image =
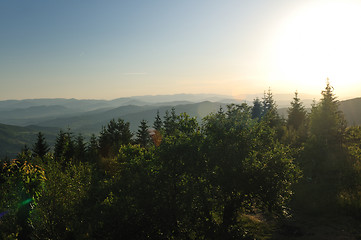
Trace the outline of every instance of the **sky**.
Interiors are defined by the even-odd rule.
[[[291,93],[296,92],[319,95],[329,78],[336,94],[342,99],[360,96],[361,90],[361,1],[285,0],[184,0],[180,1],[158,0],[151,1],[145,0],[114,1],[110,0],[10,0],[0,0],[0,100],[12,99],[47,98],[109,99],[132,96],[186,93],[211,93],[229,95],[240,98],[248,94],[261,93],[269,88],[275,93]]]

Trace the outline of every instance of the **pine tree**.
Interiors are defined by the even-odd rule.
[[[304,148],[302,159],[300,163],[303,169],[303,173],[306,179],[309,179],[310,183],[305,183],[305,188],[311,200],[316,201],[311,203],[319,208],[326,208],[327,210],[336,209],[337,197],[347,175],[348,164],[346,152],[343,145],[343,140],[345,132],[345,121],[343,115],[338,109],[339,104],[333,92],[333,88],[327,78],[327,82],[325,90],[321,92],[322,97],[319,103],[313,106],[310,116],[310,134]],[[312,185],[312,187],[307,186]]]
[[[167,110],[164,117],[164,124],[165,134],[168,136],[174,134],[175,130],[176,130],[177,122],[177,116],[175,112],[175,108],[173,107],[171,110],[170,114],[168,110]]]
[[[86,153],[88,161],[91,162],[96,162],[99,158],[99,144],[96,136],[94,135],[96,134],[92,134],[90,138]]]
[[[98,153],[99,145],[98,141],[95,135],[96,134],[92,134],[90,138],[89,143],[87,148],[87,152],[90,154],[96,154]]]
[[[75,151],[74,155],[77,160],[83,162],[85,160],[86,148],[86,144],[84,142],[84,137],[80,134],[79,134],[76,139],[75,142]]]
[[[113,118],[108,124],[107,127],[103,127],[103,128],[100,134],[99,141],[100,152],[102,156],[106,157],[111,156],[115,156],[118,152],[121,145],[125,145],[131,143],[131,139],[133,135],[130,130],[129,122],[124,122],[124,120],[119,118],[116,122]]]
[[[297,130],[305,123],[306,119],[306,111],[300,100],[300,99],[298,96],[298,92],[296,91],[292,103],[291,101],[291,106],[292,107],[288,108],[288,113],[287,126],[292,129]]]
[[[61,157],[62,156],[65,144],[65,140],[66,140],[65,136],[65,132],[62,130],[60,130],[56,138],[56,141],[54,147],[54,156],[55,160],[59,160]]]
[[[270,126],[274,128],[278,128],[279,136],[280,134],[281,129],[280,126],[281,126],[283,122],[277,111],[277,106],[273,98],[273,95],[270,88],[269,88],[267,94],[265,91],[262,103],[263,110],[262,113],[263,120],[265,120]]]
[[[27,152],[31,150],[29,148],[26,143],[21,150],[21,152]]]
[[[149,145],[150,141],[150,136],[148,131],[149,125],[148,127],[147,122],[146,120],[142,120],[138,129],[136,136],[136,143],[141,145],[143,147],[147,147]]]
[[[251,111],[252,119],[255,119],[260,120],[262,116],[262,104],[260,100],[258,99],[260,98],[256,98],[255,100],[254,98],[252,109]]]
[[[322,98],[316,106],[312,108],[311,116],[310,129],[311,133],[322,142],[326,144],[330,144],[337,143],[341,144],[343,139],[346,127],[346,122],[342,113],[338,108],[339,107],[339,103],[336,97],[333,92],[333,88],[330,84],[327,78],[327,83],[325,89],[321,92]]]
[[[161,131],[163,124],[162,120],[161,119],[159,114],[159,110],[157,110],[157,114],[155,118],[155,120],[153,124],[153,128],[158,131]]]
[[[49,151],[49,146],[46,141],[44,136],[40,131],[37,136],[37,140],[35,144],[34,144],[32,149],[33,151],[34,156],[37,157],[43,158]]]
[[[58,161],[67,160],[67,161],[73,158],[75,149],[74,148],[74,143],[72,138],[72,134],[69,128],[67,132],[65,132],[61,130],[60,131],[56,139],[56,142],[54,148],[54,159]]]
[[[276,104],[273,98],[273,95],[270,88],[269,88],[267,92],[268,93],[264,92],[264,95],[262,104],[263,108],[263,115],[265,115],[269,113],[273,113],[277,108]]]

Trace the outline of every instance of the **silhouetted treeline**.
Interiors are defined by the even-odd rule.
[[[265,93],[263,99],[255,99],[253,106],[233,104],[206,117],[200,122],[184,113],[177,116],[173,108],[162,117],[157,114],[151,128],[147,121],[142,120],[135,135],[130,131],[128,123],[121,119],[113,120],[103,127],[98,137],[94,135],[86,143],[82,135],[74,136],[71,130],[59,131],[53,152],[49,152],[49,147],[42,133],[38,134],[36,142],[30,148],[25,146],[16,159],[5,159],[0,162],[0,239],[210,239],[265,239],[270,236],[256,227],[259,223],[248,216],[259,215],[273,219],[281,219],[290,215],[295,209],[318,214],[340,212],[360,218],[361,208],[361,127],[347,127],[332,88],[328,82],[319,103],[314,105],[308,115],[296,91],[286,121],[277,114],[277,107],[270,90]]]

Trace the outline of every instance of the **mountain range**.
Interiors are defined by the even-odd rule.
[[[50,145],[53,145],[56,136],[60,129],[69,129],[75,134],[81,133],[87,138],[92,134],[98,134],[105,125],[112,119],[121,118],[130,123],[131,130],[135,133],[141,120],[146,120],[151,127],[158,110],[161,117],[164,113],[174,107],[177,114],[184,112],[200,120],[211,112],[217,111],[221,107],[225,108],[227,104],[232,103],[238,104],[243,103],[252,104],[253,99],[258,98],[262,99],[262,94],[245,96],[244,98],[212,94],[176,94],[178,95],[141,96],[125,98],[120,98],[112,100],[89,100],[67,99],[42,99],[10,100],[0,101],[0,156],[7,155],[13,157],[26,143],[30,148],[36,137],[37,132],[42,131]],[[340,101],[340,110],[342,110],[349,125],[361,125],[361,98],[349,99],[351,100]],[[275,94],[274,98],[278,106],[279,111],[282,116],[287,116],[287,109],[294,95],[279,95]],[[311,96],[303,95],[310,98],[301,99],[305,106],[309,109],[312,102]],[[299,97],[304,97],[301,93]]]

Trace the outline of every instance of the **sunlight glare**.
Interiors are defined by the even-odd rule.
[[[361,47],[361,31],[359,31],[359,26],[361,22],[361,1],[355,2],[326,2],[322,1],[305,7],[285,20],[285,22],[277,34],[271,58],[271,68],[269,76],[270,81],[285,85],[294,85],[297,90],[311,92],[318,91],[324,87],[326,77],[329,77],[332,85],[344,94],[349,94],[355,87],[359,88],[361,77],[360,69]]]

